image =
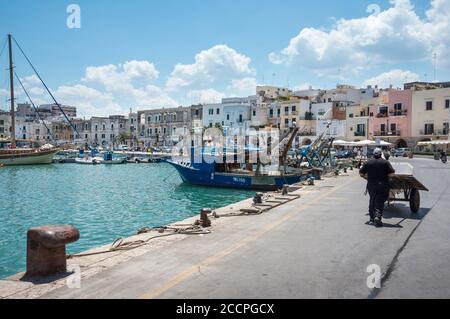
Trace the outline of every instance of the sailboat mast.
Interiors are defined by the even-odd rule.
[[[14,87],[14,78],[13,74],[14,74],[13,66],[12,51],[11,38],[11,34],[8,34],[9,56],[9,60],[10,82],[10,86],[11,108],[10,112],[11,116],[11,148],[14,149],[16,148],[15,125],[15,108]]]

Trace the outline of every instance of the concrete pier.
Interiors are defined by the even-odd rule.
[[[0,296],[10,298],[276,298],[450,298],[450,166],[428,159],[407,160],[415,169],[415,176],[430,189],[429,193],[422,193],[422,207],[418,215],[412,214],[405,203],[395,203],[386,210],[383,229],[367,225],[368,198],[364,196],[365,183],[356,170],[347,174],[318,181],[315,186],[306,186],[296,191],[301,197],[263,214],[254,216],[226,217],[212,220],[211,234],[198,236],[182,236],[159,239],[147,246],[132,250],[69,260],[69,264],[79,265],[82,271],[81,288],[68,288],[63,278],[51,283],[28,283],[17,281],[18,276],[0,281]],[[369,265],[379,265],[382,274],[381,289],[367,287],[367,278],[372,274],[366,271]],[[250,204],[251,199],[216,211],[223,213],[231,212]]]

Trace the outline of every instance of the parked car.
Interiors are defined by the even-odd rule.
[[[394,151],[394,156],[397,157],[409,157],[412,153],[411,149],[407,148],[399,148]]]

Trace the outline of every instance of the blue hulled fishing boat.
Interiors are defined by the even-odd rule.
[[[214,150],[207,150],[203,148],[200,156],[195,157],[195,152],[193,147],[189,159],[174,160],[174,159],[166,161],[176,169],[184,182],[196,185],[244,189],[267,190],[275,190],[280,189],[285,185],[291,185],[305,180],[310,175],[310,170],[297,169],[293,170],[286,167],[284,165],[288,150],[292,144],[292,141],[297,133],[297,128],[290,133],[292,134],[284,148],[280,157],[280,166],[275,170],[262,170],[263,164],[258,160],[258,164],[250,164],[248,160],[249,156],[249,148],[245,148],[245,163],[239,164],[236,160],[231,162],[225,161],[231,157],[237,159],[237,155],[236,151],[231,154],[219,155],[215,155]]]

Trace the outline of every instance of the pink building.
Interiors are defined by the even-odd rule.
[[[374,140],[378,138],[393,143],[397,147],[407,147],[409,139],[411,136],[411,132],[412,96],[412,90],[398,90],[391,89],[380,92],[378,99],[375,99],[373,104],[369,105],[369,138]]]

